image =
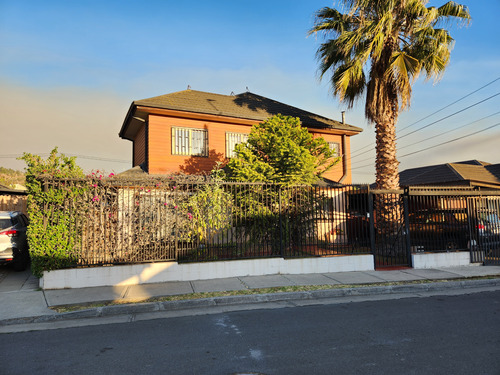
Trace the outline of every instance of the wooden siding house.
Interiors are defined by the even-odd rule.
[[[316,137],[323,137],[342,157],[342,161],[324,175],[326,179],[346,184],[351,183],[350,156],[350,137],[361,132],[361,128],[327,118],[248,92],[236,95],[222,95],[192,90],[187,90],[151,98],[134,101],[130,107],[119,134],[121,138],[132,141],[133,145],[133,167],[140,167],[149,174],[165,174],[179,171],[190,174],[211,171],[218,160],[224,164],[232,155],[235,145],[246,140],[252,126],[264,121],[273,115],[280,114],[300,118],[302,124]]]

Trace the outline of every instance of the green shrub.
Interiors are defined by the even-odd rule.
[[[57,148],[54,148],[46,160],[37,155],[25,153],[19,159],[26,161],[26,184],[28,192],[28,214],[30,222],[27,233],[31,259],[31,268],[34,276],[41,277],[44,271],[59,269],[75,264],[77,260],[78,228],[76,215],[68,210],[67,203],[76,196],[82,194],[83,188],[71,187],[67,186],[62,182],[58,184],[48,184],[49,179],[80,178],[84,176],[82,169],[76,165],[75,157],[67,157],[62,154],[58,155]]]

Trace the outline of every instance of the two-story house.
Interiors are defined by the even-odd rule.
[[[323,176],[327,179],[347,184],[351,183],[350,160],[350,137],[361,132],[361,128],[337,121],[248,92],[236,95],[223,95],[187,89],[187,90],[136,101],[132,103],[122,126],[119,136],[133,142],[133,166],[141,166],[148,174],[164,174],[181,171],[190,174],[211,171],[217,161],[225,162],[232,157],[235,145],[246,140],[251,130],[252,125],[262,122],[274,115],[279,114],[300,118],[302,124],[316,137],[323,137],[343,159]]]

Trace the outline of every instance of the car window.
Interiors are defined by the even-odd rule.
[[[10,227],[14,225],[11,220],[10,218],[0,218],[0,230],[2,230]]]

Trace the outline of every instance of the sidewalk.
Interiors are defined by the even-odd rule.
[[[31,275],[30,271],[20,272],[10,272],[0,269],[0,326],[71,319],[151,312],[160,310],[179,309],[259,302],[341,297],[348,295],[366,295],[403,293],[486,287],[494,287],[500,289],[500,266],[465,266],[460,267],[433,269],[409,269],[388,271],[345,272],[316,274],[254,276],[199,281],[173,282],[127,286],[50,290],[43,291],[38,289],[38,279]],[[180,295],[203,292],[217,292],[291,286],[313,286],[316,285],[331,285],[332,289],[284,293],[241,295],[226,297],[217,297],[194,300],[141,303],[131,303],[145,300],[150,298]],[[55,306],[84,305],[94,303],[112,302],[124,303],[120,305],[95,307],[73,312],[57,313],[49,308]],[[358,284],[378,284],[375,286],[359,288],[345,286]],[[472,280],[467,279],[491,275],[492,279]],[[436,282],[449,279],[450,283]],[[395,282],[404,284],[390,284]]]

